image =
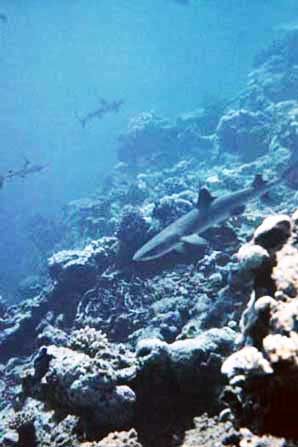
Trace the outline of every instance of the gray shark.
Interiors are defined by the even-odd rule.
[[[16,177],[24,178],[29,175],[35,173],[41,172],[42,171],[48,167],[48,165],[31,164],[30,161],[26,160],[25,161],[22,169],[16,170],[9,170],[8,174],[5,177],[9,179]]]
[[[81,118],[77,115],[76,115],[83,128],[85,128],[88,122],[94,119],[95,118],[102,119],[106,114],[111,113],[118,113],[123,105],[124,104],[124,100],[120,99],[121,100],[115,100],[111,102],[106,101],[103,97],[100,100],[100,107],[94,111],[88,113],[85,117]]]
[[[240,214],[244,211],[246,203],[255,198],[265,194],[282,180],[283,176],[270,182],[265,182],[260,174],[256,176],[251,186],[218,198],[212,196],[208,189],[204,187],[200,189],[197,205],[194,209],[189,212],[175,221],[150,240],[136,252],[133,258],[134,261],[148,261],[160,258],[166,254],[175,251],[181,253],[185,253],[190,246],[197,246],[206,245],[206,241],[198,235],[212,226],[225,220],[234,215]]]

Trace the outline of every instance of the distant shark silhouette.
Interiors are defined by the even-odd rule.
[[[23,179],[29,175],[40,172],[44,170],[48,167],[48,164],[44,165],[37,164],[33,164],[28,160],[26,158],[24,164],[22,168],[17,170],[9,170],[7,174],[6,175],[0,174],[0,189],[2,189],[7,179],[8,180],[16,177],[23,178]]]
[[[143,261],[148,261],[160,258],[170,252],[175,251],[179,253],[186,253],[189,246],[199,246],[206,245],[206,241],[198,235],[214,225],[225,220],[234,215],[242,214],[248,201],[265,194],[282,180],[284,176],[288,171],[286,171],[281,177],[270,182],[264,181],[261,175],[256,175],[252,185],[239,191],[228,194],[218,198],[212,196],[208,189],[204,187],[200,189],[197,205],[194,209],[189,212],[175,221],[150,240],[135,253],[133,260],[138,262]]]
[[[83,128],[85,128],[87,123],[95,118],[102,119],[104,115],[105,115],[109,113],[118,113],[121,107],[124,103],[124,101],[122,100],[117,100],[110,102],[106,101],[105,99],[101,98],[100,101],[100,107],[94,111],[87,114],[85,117],[81,118],[77,115],[77,117]]]
[[[2,177],[9,179],[15,177],[25,178],[26,177],[31,174],[40,172],[44,170],[49,166],[47,165],[33,164],[32,165],[30,161],[26,159],[22,168],[18,170],[9,170],[7,175]]]

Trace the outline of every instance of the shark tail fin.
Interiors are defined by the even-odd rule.
[[[252,185],[255,189],[259,189],[265,185],[266,183],[266,182],[263,178],[261,174],[256,174],[253,182]]]

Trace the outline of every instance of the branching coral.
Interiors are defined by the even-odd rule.
[[[72,350],[83,352],[91,357],[95,357],[97,353],[108,350],[108,340],[106,335],[102,331],[91,328],[88,326],[82,329],[74,330],[71,335],[69,346]]]

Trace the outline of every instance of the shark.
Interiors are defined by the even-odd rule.
[[[250,186],[217,198],[211,194],[207,187],[200,188],[197,204],[191,211],[176,220],[151,239],[136,252],[133,257],[133,261],[139,262],[155,260],[173,251],[183,254],[186,253],[190,246],[198,246],[206,245],[206,241],[198,235],[211,227],[233,216],[238,215],[243,213],[247,202],[261,196],[265,195],[282,180],[283,176],[271,181],[265,181],[261,175],[257,174]]]
[[[124,100],[120,99],[121,100],[115,100],[111,102],[106,101],[103,97],[100,100],[100,105],[95,111],[89,112],[86,116],[82,118],[77,115],[76,115],[83,128],[85,128],[88,122],[94,119],[95,118],[102,119],[106,114],[111,113],[118,113],[123,105],[124,104]]]
[[[24,164],[22,168],[18,170],[10,170],[6,176],[4,177],[10,179],[14,177],[17,177],[24,178],[29,175],[40,172],[44,170],[49,166],[47,165],[33,164],[28,160],[26,158]]]

